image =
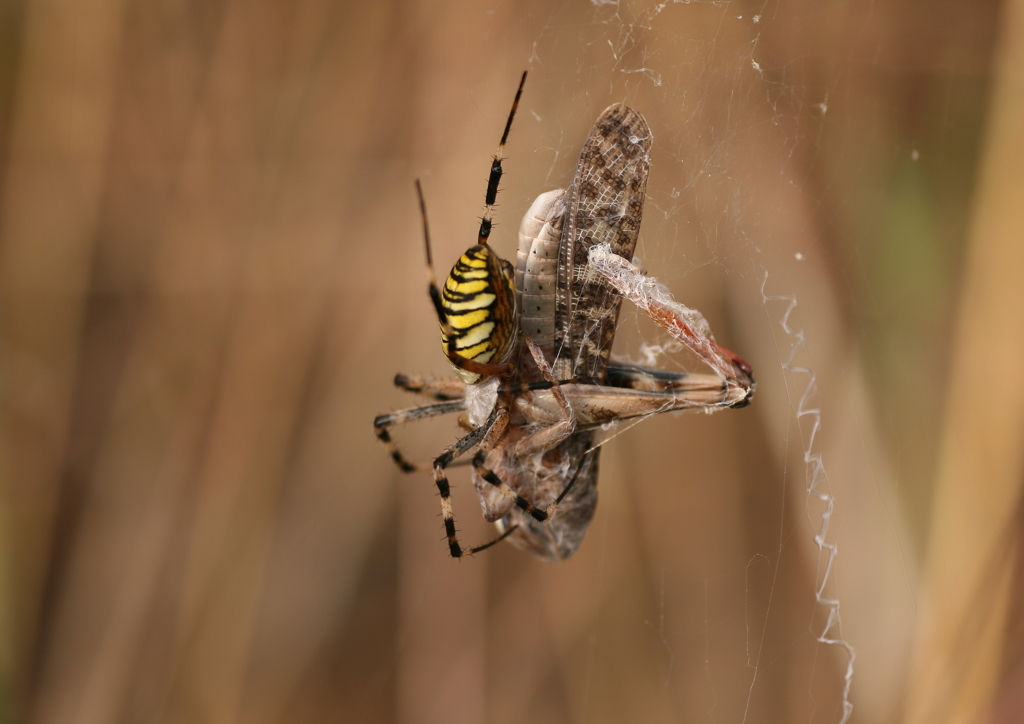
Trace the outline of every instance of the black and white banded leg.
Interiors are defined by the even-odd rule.
[[[394,384],[401,389],[410,392],[432,398],[439,401],[444,401],[464,399],[466,391],[466,384],[460,380],[439,378],[425,377],[417,375],[407,375],[399,373],[394,377]]]
[[[504,432],[508,424],[509,416],[507,408],[499,404],[494,409],[485,423],[457,441],[443,452],[433,463],[433,476],[441,498],[442,515],[451,557],[457,558],[487,549],[511,533],[510,529],[500,537],[486,544],[464,550],[458,542],[451,499],[450,485],[445,474],[445,469],[451,465],[454,460],[478,445],[483,450],[492,448]]]
[[[405,459],[392,439],[389,432],[390,427],[408,422],[458,412],[465,410],[465,402],[460,399],[396,411],[388,414],[380,415],[374,419],[374,431],[376,436],[386,447],[392,459],[401,470],[406,473],[429,470],[427,468],[414,464]]]

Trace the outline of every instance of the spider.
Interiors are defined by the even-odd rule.
[[[429,277],[428,292],[439,320],[443,351],[460,379],[449,380],[396,375],[396,386],[437,400],[432,403],[376,417],[374,431],[404,473],[423,470],[403,457],[388,431],[397,424],[458,411],[467,433],[435,459],[431,468],[439,493],[449,552],[455,558],[481,551],[505,539],[546,560],[564,560],[577,551],[596,508],[598,462],[602,436],[614,423],[674,410],[737,408],[749,405],[755,388],[750,365],[715,342],[699,312],[685,308],[630,263],[641,224],[652,136],[643,115],[619,103],[602,112],[586,139],[569,191],[559,189],[539,195],[521,222],[516,268],[496,255],[488,245],[505,146],[527,76],[524,71],[491,168],[477,243],[459,258],[441,290],[436,283],[422,186],[417,182]],[[627,298],[710,365],[716,374],[679,373],[608,362],[622,298]],[[501,536],[482,545],[465,549],[458,541],[446,468],[473,450],[472,477],[486,519],[496,523]]]

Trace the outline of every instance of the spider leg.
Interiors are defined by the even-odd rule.
[[[466,554],[471,555],[487,549],[495,545],[503,540],[513,533],[520,526],[516,525],[512,525],[498,537],[488,543],[469,549]]]
[[[403,456],[390,436],[389,429],[395,425],[464,410],[465,405],[463,400],[450,401],[400,410],[389,414],[379,415],[374,421],[374,431],[376,436],[385,446],[394,462],[403,472],[408,473],[419,471],[425,471],[429,469],[410,462]]]
[[[492,220],[499,184],[503,173],[502,162],[504,158],[504,151],[512,123],[516,113],[527,75],[524,70],[519,84],[509,116],[496,153],[493,157],[488,179],[488,183],[485,195],[485,208],[478,235],[478,244],[486,244],[492,228]]]
[[[451,557],[461,558],[466,552],[470,553],[492,545],[488,544],[480,548],[464,551],[458,542],[451,500],[450,486],[444,471],[454,460],[475,446],[493,446],[495,441],[505,432],[509,417],[507,408],[501,405],[497,405],[486,422],[472,432],[457,441],[443,452],[433,463],[433,476],[441,498],[442,515]]]
[[[439,401],[455,400],[464,398],[466,385],[461,380],[425,377],[417,375],[407,375],[399,373],[394,377],[394,385],[406,391],[427,396]]]
[[[499,489],[503,495],[514,503],[519,508],[539,522],[548,521],[549,515],[546,510],[540,510],[510,487],[492,470],[485,465],[487,452],[481,449],[473,458],[473,468],[482,479]]]

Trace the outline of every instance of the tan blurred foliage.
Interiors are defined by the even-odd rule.
[[[793,362],[814,367],[822,426],[815,438],[837,506],[828,535],[840,548],[825,594],[842,600],[842,633],[856,648],[852,722],[970,721],[990,710],[1013,722],[1024,639],[1009,613],[1024,600],[1016,551],[1024,410],[1019,296],[999,297],[1022,278],[1021,124],[1020,65],[1022,2],[708,3],[430,2],[29,0],[3,3],[0,36],[0,311],[2,634],[0,720],[35,722],[839,722],[846,652],[817,642],[828,612],[814,600],[826,560],[813,543],[822,510],[804,491],[811,418],[795,416],[809,378],[783,369],[794,342],[779,325],[793,294],[799,304],[789,321],[808,343]],[[753,407],[740,411],[649,420],[619,436],[602,451],[599,513],[578,556],[555,567],[505,547],[457,563],[446,557],[436,493],[427,475],[401,476],[371,433],[373,415],[416,403],[390,386],[395,371],[446,374],[429,305],[412,179],[423,177],[438,259],[451,260],[473,241],[488,165],[520,71],[532,72],[509,149],[496,245],[508,257],[518,216],[538,191],[565,184],[587,127],[606,104],[624,99],[645,113],[656,137],[642,260],[684,302],[706,313],[719,341],[753,363],[759,386]],[[458,434],[454,420],[440,420],[396,432],[413,459],[427,460]],[[454,477],[456,519],[467,543],[489,539],[465,475]],[[627,315],[616,351],[634,355],[646,328]]]

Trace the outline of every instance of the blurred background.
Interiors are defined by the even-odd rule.
[[[1024,630],[1019,621],[1024,582],[1018,558],[1024,422],[1024,291],[1024,4],[1019,0],[681,2],[545,0],[358,3],[334,0],[8,0],[0,8],[0,722],[842,722],[871,722],[1022,721]],[[428,474],[401,475],[372,435],[373,416],[420,402],[391,386],[395,372],[448,375],[428,299],[414,178],[423,179],[440,273],[474,242],[487,173],[520,74],[531,71],[509,144],[493,246],[512,258],[518,221],[535,194],[568,184],[583,137],[603,107],[624,100],[647,116],[655,139],[639,256],[648,272],[707,317],[719,341],[752,363],[759,388],[749,409],[651,418],[613,438],[602,450],[599,511],[576,557],[546,564],[506,545],[458,562],[447,557],[437,494]],[[614,353],[671,369],[702,370],[625,304]],[[428,462],[460,434],[455,419],[439,418],[393,431],[409,458]],[[492,538],[464,469],[452,474],[459,536],[470,545]]]

